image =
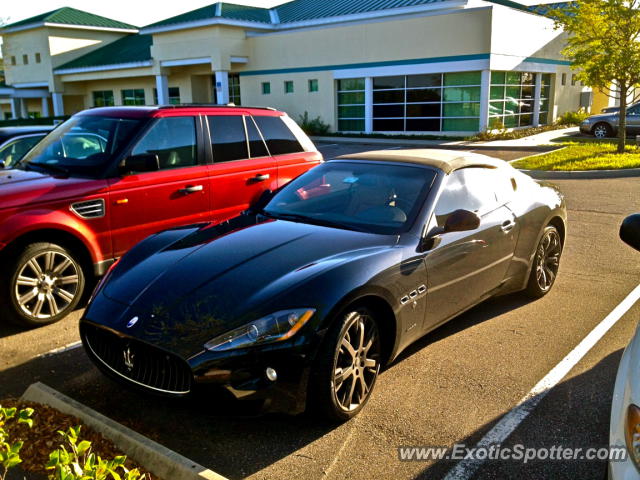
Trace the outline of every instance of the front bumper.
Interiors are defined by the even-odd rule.
[[[108,377],[134,390],[166,397],[184,397],[218,395],[222,389],[238,400],[261,401],[265,411],[295,414],[303,412],[306,407],[306,395],[311,366],[322,336],[316,333],[306,336],[295,337],[289,342],[223,352],[211,352],[204,350],[187,359],[182,358],[121,332],[104,327],[83,318],[80,329],[81,337],[86,353],[99,370]],[[277,379],[268,379],[267,368],[276,371]]]
[[[584,123],[580,125],[579,129],[581,133],[587,134],[591,134],[592,132],[591,133],[593,126],[592,124],[584,124]]]

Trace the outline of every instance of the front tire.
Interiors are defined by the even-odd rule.
[[[311,376],[309,388],[309,402],[311,407],[324,418],[333,422],[344,422],[356,416],[369,400],[380,370],[381,348],[379,329],[375,315],[366,306],[347,310],[346,314],[330,329],[318,355]]]
[[[613,130],[608,124],[604,123],[599,123],[594,126],[592,130],[592,134],[597,138],[607,138],[613,136]]]
[[[556,227],[548,225],[544,230],[541,238],[537,246],[527,286],[525,291],[531,298],[539,298],[547,294],[551,289],[555,283],[559,267],[560,258],[562,253],[562,243],[560,235]]]
[[[62,246],[50,243],[39,242],[28,245],[16,259],[3,269],[2,298],[7,299],[9,320],[22,326],[37,327],[57,322],[73,311],[82,297],[85,286],[85,276],[80,262],[76,254]]]

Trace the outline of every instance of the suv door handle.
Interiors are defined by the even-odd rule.
[[[269,174],[257,174],[257,175],[251,178],[250,180],[254,182],[262,182],[267,180],[271,177],[270,176]]]
[[[188,186],[179,190],[179,192],[186,195],[203,191],[204,189],[202,185],[197,185],[193,186]]]
[[[508,233],[510,231],[514,228],[516,224],[515,221],[511,220],[507,220],[503,222],[500,228],[504,233]]]

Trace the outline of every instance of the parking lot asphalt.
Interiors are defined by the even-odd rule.
[[[598,180],[554,180],[566,195],[569,211],[568,238],[556,284],[550,295],[533,302],[517,294],[491,299],[421,339],[381,374],[369,404],[356,419],[337,427],[326,426],[307,416],[258,415],[252,408],[217,397],[180,402],[152,398],[130,392],[104,378],[88,360],[80,347],[41,358],[37,356],[78,340],[77,325],[79,311],[57,324],[26,332],[0,323],[0,397],[20,395],[31,382],[41,381],[231,479],[329,478],[372,479],[442,478],[454,464],[450,462],[399,462],[397,446],[450,446],[458,442],[472,446],[637,286],[640,280],[640,255],[618,240],[618,225],[627,214],[640,211],[639,178],[613,178]],[[640,306],[635,305],[539,404],[506,441],[506,445],[600,447],[607,445],[611,397],[618,362],[640,316]],[[604,461],[537,461],[527,464],[491,461],[481,467],[474,478],[491,479],[515,478],[532,479],[603,479],[606,467]],[[325,157],[373,149],[366,145],[318,144]],[[486,154],[509,160],[528,153],[501,151]]]

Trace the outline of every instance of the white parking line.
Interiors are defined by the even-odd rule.
[[[488,448],[492,445],[503,443],[526,418],[553,387],[561,381],[570,371],[640,298],[640,284],[615,308],[564,358],[524,397],[520,401],[516,406],[503,417],[474,447]],[[470,459],[461,461],[446,475],[445,480],[466,480],[471,478],[484,462],[484,460]]]
[[[80,347],[81,345],[81,341],[77,341],[66,345],[49,351],[42,354],[38,355],[39,358],[51,356],[69,351]]]

